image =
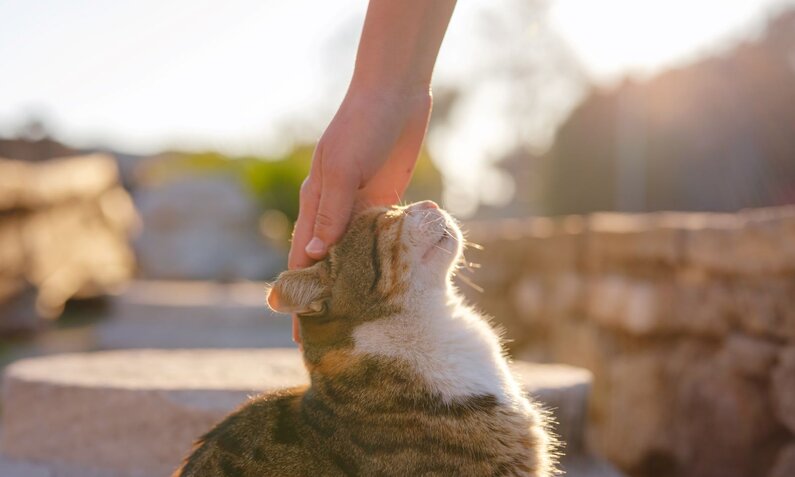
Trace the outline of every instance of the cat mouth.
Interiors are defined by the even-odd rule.
[[[446,227],[444,227],[441,231],[439,238],[432,242],[423,256],[423,260],[426,260],[437,254],[442,254],[451,255],[455,253],[455,244],[458,240],[455,236],[455,232]]]

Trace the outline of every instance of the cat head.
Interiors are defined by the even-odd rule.
[[[299,314],[303,326],[330,324],[336,320],[350,324],[398,313],[422,297],[437,292],[444,293],[449,284],[451,274],[461,256],[462,235],[455,221],[432,201],[423,201],[406,206],[380,207],[367,209],[354,217],[346,233],[339,243],[331,248],[327,258],[306,269],[283,272],[271,287],[268,296],[268,304],[274,311]]]

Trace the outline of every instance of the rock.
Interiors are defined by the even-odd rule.
[[[688,268],[677,274],[673,285],[674,289],[674,297],[671,305],[673,309],[669,319],[672,327],[681,332],[700,337],[715,338],[721,338],[730,331],[731,324],[726,316],[735,308],[735,299],[729,286],[703,273]]]
[[[526,276],[519,281],[515,286],[513,291],[515,306],[517,310],[525,320],[530,322],[539,321],[546,317],[543,314],[544,305],[543,288],[540,278],[532,276]]]
[[[575,455],[562,458],[560,467],[566,477],[622,477],[621,473],[611,465],[605,461],[596,457],[587,455]]]
[[[795,281],[788,277],[780,277],[774,276],[740,281],[735,284],[732,294],[734,299],[733,308],[737,313],[740,319],[740,323],[744,330],[759,336],[795,340]]]
[[[23,334],[34,332],[42,328],[42,321],[40,315],[35,312],[36,308],[36,299],[37,295],[35,289],[21,281],[5,285],[7,293],[5,297],[0,297],[0,333],[17,334]]]
[[[773,405],[777,418],[786,425],[790,432],[795,433],[795,346],[791,346],[781,351],[779,358],[779,363],[774,369],[772,375],[772,399]]]
[[[676,399],[675,447],[678,461],[688,474],[706,477],[753,477],[760,475],[759,470],[767,468],[782,437],[783,430],[774,417],[762,384],[738,377],[714,362],[702,360],[685,373],[679,386]]]
[[[0,302],[6,310],[13,308],[14,314],[4,312],[1,327],[19,328],[17,324],[8,324],[6,317],[22,315],[25,328],[33,328],[40,317],[57,318],[68,299],[95,297],[112,292],[133,275],[134,259],[128,240],[138,221],[130,197],[119,185],[115,162],[110,156],[92,155],[80,157],[56,159],[34,163],[0,160],[0,263],[4,263],[0,275]],[[17,291],[8,294],[9,288]]]
[[[660,264],[671,266],[679,263],[682,259],[682,245],[683,233],[675,226],[680,214],[668,213],[642,214],[597,213],[589,216],[587,238],[585,245],[585,265],[592,270],[606,270],[620,268],[646,268]]]
[[[513,299],[516,308],[523,320],[529,323],[537,323],[546,321],[553,317],[566,316],[580,310],[582,306],[582,298],[585,286],[575,273],[566,272],[543,276],[527,274],[513,287]]]
[[[590,372],[584,369],[570,366],[549,364],[541,365],[520,361],[512,363],[512,370],[528,392],[546,408],[555,418],[554,431],[565,444],[564,452],[573,454],[582,452],[585,446],[583,441],[587,415],[587,402],[591,387],[592,376]]]
[[[648,335],[671,328],[669,306],[671,302],[670,297],[670,288],[653,282],[630,279],[623,275],[615,274],[592,277],[587,286],[586,313],[595,321],[603,325],[619,329],[625,332],[637,335]]]
[[[490,276],[489,269],[498,274],[500,269],[491,265],[497,263],[511,264],[510,271],[524,268],[538,272],[576,268],[579,257],[578,250],[581,246],[585,221],[579,216],[556,219],[545,218],[521,219],[508,219],[499,221],[479,222],[468,222],[463,228],[467,233],[468,241],[483,245],[483,250],[468,250],[467,255],[472,261],[490,265],[478,272],[478,276]]]
[[[483,266],[471,279],[487,290],[469,295],[505,329],[511,351],[518,356],[583,366],[594,372],[593,394],[590,400],[589,442],[616,464],[639,475],[667,475],[698,476],[725,471],[727,475],[766,475],[776,451],[795,431],[795,365],[792,351],[779,352],[795,343],[795,205],[730,213],[598,214],[582,217],[527,219],[478,223],[473,239],[485,247],[474,260]]]
[[[780,450],[771,471],[768,475],[768,477],[790,477],[795,476],[795,443],[792,443]]]
[[[667,449],[668,445],[671,411],[669,407],[671,391],[665,380],[665,361],[663,356],[655,353],[646,353],[638,355],[629,355],[614,359],[609,366],[609,371],[602,393],[610,393],[610,399],[604,398],[600,400],[600,406],[593,410],[592,414],[594,418],[592,429],[597,432],[589,434],[589,440],[599,454],[604,455],[622,469],[635,469],[641,466],[648,457],[650,449]]]
[[[144,224],[143,232],[135,244],[142,276],[155,279],[221,279],[266,279],[272,277],[285,268],[286,252],[276,250],[264,240],[259,231],[259,214],[252,199],[246,195],[237,181],[226,177],[187,177],[162,185],[143,188],[135,194]]]
[[[0,210],[23,209],[34,210],[53,206],[72,200],[92,200],[118,185],[118,172],[114,159],[106,155],[94,154],[92,155],[52,159],[34,163],[22,161],[0,159]]]
[[[52,474],[49,468],[45,465],[26,462],[21,462],[4,458],[0,455],[0,475],[12,477],[52,477]]]
[[[7,368],[3,386],[4,402],[1,448],[5,458],[46,464],[60,476],[63,468],[85,468],[107,477],[167,475],[189,450],[193,440],[252,394],[306,383],[307,377],[297,350],[273,349],[267,350],[158,350],[118,351],[53,356],[19,361]],[[550,367],[518,363],[518,374],[529,392],[550,400],[547,405],[557,408],[562,429],[576,429],[576,423],[567,421],[571,416],[581,419],[581,413],[568,411],[569,403],[581,404],[580,396],[589,378],[589,373],[567,367]]]
[[[746,274],[777,273],[795,269],[795,247],[791,247],[791,238],[795,232],[795,209],[785,207],[775,208],[759,209],[738,214],[692,214],[688,224],[689,229],[686,236],[685,254],[687,262],[697,266],[723,273]]]
[[[770,341],[736,333],[729,336],[725,344],[723,352],[723,356],[730,368],[741,375],[753,378],[766,378],[777,360],[779,349],[777,345]]]

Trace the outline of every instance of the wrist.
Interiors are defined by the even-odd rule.
[[[390,107],[409,106],[419,107],[421,105],[430,108],[432,99],[430,84],[426,83],[379,82],[362,81],[355,78],[351,80],[346,96],[346,100],[354,100],[374,101],[380,103],[387,103]]]
[[[393,76],[389,77],[372,73],[362,72],[357,68],[354,72],[349,87],[349,91],[357,94],[378,95],[384,95],[408,97],[415,97],[430,96],[431,88],[430,79],[401,78]]]

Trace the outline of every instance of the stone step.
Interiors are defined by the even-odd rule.
[[[114,298],[109,319],[97,327],[97,345],[101,349],[138,348],[240,348],[292,346],[290,321],[288,317],[271,312],[265,304],[265,284],[261,282],[247,282],[227,284],[201,281],[147,281],[133,282],[124,293]]]
[[[570,477],[623,477],[623,474],[610,464],[604,460],[587,454],[574,454],[561,459],[560,467],[564,475]]]
[[[160,477],[168,474],[150,474],[143,469],[136,473],[123,474],[106,469],[88,468],[63,464],[55,465],[40,463],[34,463],[6,458],[0,454],[0,476],[9,477],[118,477],[122,475],[128,476],[133,475],[143,477]],[[613,466],[602,460],[589,455],[576,455],[570,458],[564,458],[559,467],[563,475],[570,477],[624,477]]]
[[[298,352],[293,349],[205,350],[130,350],[60,355],[22,360],[8,367],[3,382],[3,415],[0,446],[6,465],[36,465],[48,468],[51,476],[72,477],[89,475],[101,477],[165,476],[177,466],[194,439],[252,394],[304,383],[307,378]],[[538,365],[521,362],[513,365],[525,390],[541,399],[560,423],[559,432],[570,444],[567,453],[579,454],[590,374],[582,369],[555,365]],[[594,473],[584,474],[572,472],[572,476],[611,475]]]

